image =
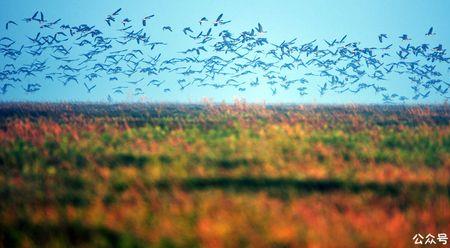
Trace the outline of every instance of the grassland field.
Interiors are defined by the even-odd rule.
[[[237,102],[233,104],[104,104],[80,103],[0,103],[0,247],[315,247],[411,247],[414,233],[450,233],[450,107],[446,105],[403,106],[391,105],[260,105]]]

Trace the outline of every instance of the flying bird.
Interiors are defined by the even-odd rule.
[[[6,30],[8,30],[10,25],[17,25],[17,23],[13,21],[8,21],[5,26],[6,26]]]
[[[206,22],[209,20],[205,17],[201,18],[201,20],[199,22],[200,25],[202,25],[202,23]]]
[[[183,30],[183,32],[186,36],[188,32],[193,33],[193,31],[190,27],[185,27]]]
[[[30,93],[35,92],[39,90],[40,90],[41,86],[40,84],[35,83],[33,84],[28,84],[27,87],[28,88],[26,88],[22,86],[22,87],[26,92]]]
[[[24,18],[23,20],[28,23],[29,22],[33,21],[31,20],[35,20],[35,19],[39,13],[39,11],[36,11],[33,15],[33,16],[28,18]]]
[[[257,27],[256,28],[256,32],[257,30],[258,34],[262,35],[268,32],[266,31],[264,31],[262,26],[259,22]]]
[[[219,15],[213,23],[215,27],[216,26],[220,24],[221,24],[221,20],[223,16],[223,13]]]
[[[381,44],[383,41],[383,39],[387,39],[387,34],[380,34],[379,36],[378,34],[378,39]]]
[[[115,16],[119,14],[119,12],[123,9],[121,8],[117,9],[112,15],[113,16]]]
[[[172,28],[169,26],[164,26],[163,29],[164,32],[166,30],[172,32]]]
[[[121,8],[118,9],[113,13],[107,16],[107,18],[105,20],[109,26],[111,26],[111,22],[114,22],[115,20],[115,16],[117,16],[121,10]]]
[[[37,22],[41,23],[45,22],[43,13],[39,11],[40,16],[39,18],[35,18],[37,17],[38,12],[37,12],[33,15],[32,20],[39,21]]]
[[[88,87],[88,86],[85,82],[84,85],[86,89],[87,89],[88,93],[92,93],[90,92],[97,86],[95,85],[91,86],[93,87]]]
[[[277,88],[270,88],[272,92],[272,96],[273,96],[277,94]]]
[[[8,83],[4,84],[0,89],[1,93],[4,94],[7,92],[7,88],[10,87],[15,88],[12,84]]]
[[[433,50],[439,51],[443,51],[443,47],[442,44],[439,44],[439,45],[433,48]]]
[[[147,20],[149,20],[155,16],[154,14],[147,16],[143,18],[142,22],[143,26],[147,26],[146,25]]]
[[[401,36],[398,37],[404,41],[411,40],[408,36],[407,34],[404,34]]]
[[[430,28],[426,34],[424,35],[429,36],[435,35],[435,33],[433,33],[433,27],[430,27]]]
[[[126,18],[122,20],[122,23],[125,27],[125,25],[130,22],[132,21],[128,18]]]

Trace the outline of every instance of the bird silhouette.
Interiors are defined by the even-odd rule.
[[[16,25],[17,27],[17,23],[13,21],[8,21],[5,25],[5,29],[8,30],[11,24],[12,25]]]
[[[430,27],[428,31],[425,35],[427,36],[431,36],[436,34],[434,33],[433,32],[433,27]]]
[[[109,82],[101,87],[109,87],[108,102],[112,96],[123,97],[144,96],[149,89],[162,86],[162,92],[169,93],[176,87],[183,91],[193,87],[210,87],[218,92],[229,87],[239,92],[246,92],[258,87],[268,87],[274,96],[293,89],[299,97],[309,94],[311,89],[317,89],[316,93],[322,96],[330,92],[338,94],[365,94],[370,91],[377,95],[381,92],[380,101],[388,102],[425,99],[433,97],[449,98],[448,89],[450,85],[447,81],[450,61],[444,44],[433,45],[411,41],[407,34],[400,35],[398,40],[386,40],[393,35],[385,33],[378,34],[376,45],[368,46],[345,35],[330,37],[321,42],[317,39],[307,42],[294,38],[279,42],[274,42],[260,23],[254,27],[250,26],[238,31],[222,26],[230,21],[224,21],[222,13],[210,23],[206,17],[199,18],[200,27],[192,28],[192,24],[185,24],[182,32],[174,32],[171,25],[177,23],[164,23],[161,30],[172,32],[174,38],[179,40],[177,52],[170,52],[171,44],[159,33],[147,27],[154,14],[143,17],[123,16],[121,7],[104,18],[108,26],[102,27],[85,23],[67,23],[61,18],[44,17],[43,12],[37,11],[30,17],[26,17],[20,25],[13,21],[8,21],[5,26],[6,30],[15,27],[27,33],[24,40],[17,39],[13,31],[10,37],[0,37],[0,55],[7,61],[0,72],[0,81],[5,82],[0,89],[1,94],[7,94],[10,87],[30,93],[46,89],[45,85],[28,83],[42,79],[47,83],[60,83],[65,86],[85,88],[89,94],[101,95],[101,91],[94,91],[98,83]],[[403,78],[411,83],[411,95],[400,94],[382,83],[392,77]],[[430,37],[435,34],[432,26],[425,35]],[[133,25],[132,20],[142,20],[142,26]],[[173,83],[163,81],[168,76]],[[115,26],[116,20],[122,20]]]
[[[142,25],[145,26],[146,26],[147,20],[149,20],[155,16],[154,14],[147,16],[142,19]]]
[[[163,29],[163,31],[168,31],[173,32],[172,28],[169,26],[164,26]]]
[[[381,44],[383,41],[383,39],[387,39],[387,34],[380,34],[379,36],[378,34],[378,39]]]

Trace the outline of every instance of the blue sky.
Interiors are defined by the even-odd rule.
[[[147,32],[168,44],[162,52],[169,55],[185,49],[187,40],[183,38],[181,30],[187,26],[197,27],[199,18],[205,16],[211,19],[224,12],[224,18],[232,21],[226,28],[237,33],[256,26],[259,21],[268,32],[266,37],[275,44],[298,37],[300,43],[316,39],[324,44],[323,39],[332,39],[348,35],[347,41],[359,41],[364,46],[378,46],[377,34],[386,33],[391,36],[394,44],[400,43],[396,37],[404,33],[409,34],[414,44],[429,43],[433,45],[442,44],[448,48],[450,44],[450,1],[443,0],[435,1],[412,0],[404,1],[390,1],[386,0],[370,1],[352,0],[330,1],[321,0],[309,1],[290,0],[282,1],[256,0],[211,0],[177,1],[173,0],[121,1],[117,0],[103,1],[83,0],[65,1],[1,0],[0,5],[0,23],[4,24],[9,20],[20,20],[31,15],[39,9],[50,19],[62,18],[62,22],[73,25],[82,23],[91,24],[102,30],[109,30],[104,20],[108,14],[121,7],[123,16],[127,16],[134,20],[154,13],[156,17],[149,26]],[[311,86],[308,96],[299,96],[294,89],[280,91],[274,97],[266,84],[240,92],[234,88],[219,89],[191,87],[181,91],[176,89],[167,94],[156,88],[146,89],[146,96],[150,102],[197,102],[204,98],[211,98],[216,101],[232,101],[236,98],[242,98],[250,102],[287,103],[377,103],[382,101],[380,95],[372,92],[362,92],[356,95],[331,93],[321,97],[316,86]],[[0,100],[65,101],[103,101],[110,90],[108,83],[98,81],[96,91],[90,94],[85,91],[82,85],[64,85],[57,83],[42,82],[43,88],[34,94],[27,94],[18,88],[0,96]],[[391,91],[411,96],[410,82],[405,77],[391,76],[385,84]],[[33,35],[40,29],[20,22],[16,29],[8,32],[2,27],[0,31],[0,36],[18,37],[25,38],[24,34]],[[444,99],[437,95],[433,95],[424,102],[429,103],[441,103]],[[431,38],[423,35],[432,25],[437,34]],[[172,33],[162,32],[161,26],[171,25],[176,31]],[[446,65],[442,71],[450,81],[449,72]],[[118,98],[116,100],[137,100],[132,98]],[[9,62],[5,60],[0,62],[2,66]],[[31,63],[25,59],[22,63]],[[163,79],[170,81],[170,77]]]

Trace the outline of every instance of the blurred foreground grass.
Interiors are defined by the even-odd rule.
[[[89,104],[13,104],[3,103],[0,108],[0,247],[62,247],[71,246],[94,247],[199,247],[268,247],[407,247],[415,233],[450,232],[450,107],[444,106],[267,106],[238,103],[231,105],[169,105],[123,104],[111,105]]]

